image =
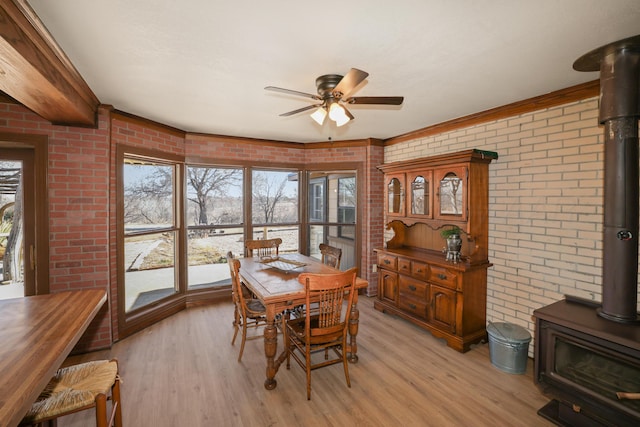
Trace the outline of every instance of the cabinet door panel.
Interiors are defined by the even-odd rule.
[[[397,273],[392,272],[385,270],[380,270],[379,277],[379,289],[381,300],[382,300],[396,304],[398,297],[398,277]]]
[[[449,332],[455,333],[456,329],[455,315],[456,313],[456,292],[450,289],[443,288],[436,285],[430,285],[430,300],[429,321],[435,326]]]
[[[386,194],[385,205],[385,209],[388,216],[405,216],[405,174],[394,174],[385,177]]]
[[[434,174],[434,186],[436,189],[436,194],[434,206],[434,213],[436,218],[458,221],[466,221],[468,215],[467,210],[468,176],[467,167],[463,165],[452,165],[451,167],[435,169]]]
[[[430,170],[407,173],[407,215],[413,217],[428,219],[433,218],[433,200],[432,196],[433,192],[433,172]]]

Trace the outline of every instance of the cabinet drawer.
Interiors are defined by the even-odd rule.
[[[411,272],[413,276],[419,279],[423,280],[427,280],[427,279],[429,275],[429,265],[421,262],[413,261],[411,263]]]
[[[423,319],[426,319],[427,315],[427,305],[426,301],[419,301],[414,299],[406,298],[401,297],[399,303],[399,307],[405,311]]]
[[[411,279],[411,278],[400,276],[399,279],[399,292],[402,297],[406,297],[420,300],[426,302],[427,298],[427,294],[428,286],[426,283]]]
[[[406,259],[401,258],[397,258],[397,270],[401,273],[409,275],[411,272],[411,261]]]
[[[448,270],[446,268],[430,265],[430,272],[429,281],[454,289],[456,289],[457,275],[454,271]]]
[[[379,253],[378,256],[378,265],[389,269],[396,270],[397,268],[397,257],[395,256],[383,253]]]

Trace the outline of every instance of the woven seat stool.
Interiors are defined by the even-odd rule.
[[[20,426],[44,424],[46,422],[50,425],[56,426],[56,419],[65,415],[95,407],[96,427],[122,427],[120,396],[120,381],[117,360],[100,360],[88,362],[59,369],[22,420]],[[108,399],[112,400],[111,411],[107,417],[107,403]]]

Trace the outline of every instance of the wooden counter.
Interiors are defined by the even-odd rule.
[[[13,427],[18,425],[24,415],[76,344],[107,299],[105,290],[91,289],[12,299],[0,301],[0,427]]]

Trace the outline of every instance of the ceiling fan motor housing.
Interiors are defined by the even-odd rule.
[[[331,74],[319,76],[316,80],[317,91],[320,96],[324,99],[332,97],[336,97],[332,93],[333,90],[343,78],[343,75]]]

